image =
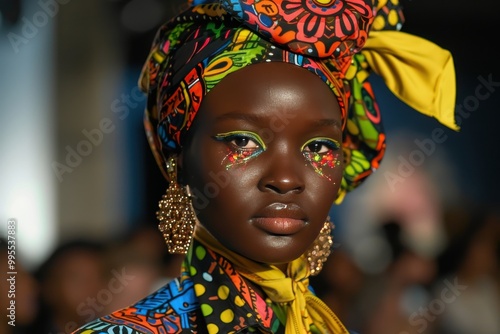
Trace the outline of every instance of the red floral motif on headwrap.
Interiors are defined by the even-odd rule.
[[[352,35],[356,36],[359,28],[357,22],[359,14],[354,11],[355,5],[351,8],[345,3],[339,0],[327,1],[301,0],[283,0],[283,18],[289,22],[297,22],[297,39],[313,43],[324,37],[331,37],[344,38]],[[332,21],[335,21],[335,36],[324,36],[327,34]],[[366,14],[366,9],[360,8],[361,12]],[[333,19],[333,16],[338,16],[338,18]],[[346,1],[349,2],[357,2],[355,1]]]
[[[366,41],[368,28],[373,18],[373,12],[371,1],[359,0],[349,0],[345,1],[335,0],[224,0],[220,3],[228,11],[240,19],[242,23],[254,30],[268,36],[273,41],[295,53],[317,57],[328,57],[332,56],[336,58],[350,56],[359,51]]]

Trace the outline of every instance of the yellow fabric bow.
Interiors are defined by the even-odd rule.
[[[317,297],[308,289],[310,272],[307,261],[304,256],[289,263],[286,276],[281,270],[274,266],[257,263],[230,251],[221,244],[202,226],[198,225],[195,231],[195,238],[207,247],[220,254],[230,261],[237,270],[239,274],[260,287],[273,302],[285,307],[287,311],[287,320],[285,328],[285,334],[307,334],[311,333],[310,329],[312,324],[322,333],[339,334],[349,334],[347,330],[335,314]]]
[[[427,40],[413,35],[398,31],[386,30],[382,31],[371,31],[362,52],[372,70],[383,78],[388,88],[400,99],[414,109],[428,116],[434,117],[441,123],[454,130],[459,130],[454,117],[456,93],[455,70],[452,56],[450,52]]]

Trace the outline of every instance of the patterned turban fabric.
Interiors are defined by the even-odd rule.
[[[166,178],[166,162],[170,154],[180,153],[205,95],[227,75],[251,64],[267,62],[283,62],[302,67],[314,73],[329,87],[339,102],[343,120],[343,144],[345,168],[337,203],[341,201],[347,192],[355,188],[379,167],[385,151],[386,140],[381,121],[381,114],[368,78],[373,71],[383,78],[388,87],[395,95],[417,111],[436,118],[451,129],[458,129],[454,122],[455,75],[452,57],[449,52],[426,40],[400,31],[404,20],[398,0],[373,1],[367,0],[191,0],[188,9],[165,24],[158,31],[139,81],[140,87],[148,96],[144,122],[148,140],[156,160]]]

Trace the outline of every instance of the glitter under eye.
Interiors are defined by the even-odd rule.
[[[311,152],[307,151],[303,152],[304,155],[316,172],[320,175],[326,178],[331,181],[331,178],[324,174],[324,168],[330,168],[332,169],[340,165],[339,154],[334,152],[331,150],[326,153],[320,154],[322,153]]]
[[[239,150],[235,151],[231,149],[228,149],[229,152],[224,159],[222,163],[224,164],[226,162],[225,168],[227,170],[237,165],[245,163],[258,155],[264,151],[262,149],[254,150]]]

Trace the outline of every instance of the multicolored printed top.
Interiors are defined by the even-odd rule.
[[[73,334],[134,333],[163,333],[167,334],[192,333],[285,333],[286,311],[269,300],[264,299],[252,289],[225,258],[207,248],[194,239],[192,250],[187,255],[180,276],[150,295],[131,306],[95,320],[76,330]],[[311,328],[311,334],[320,334],[316,329]]]

